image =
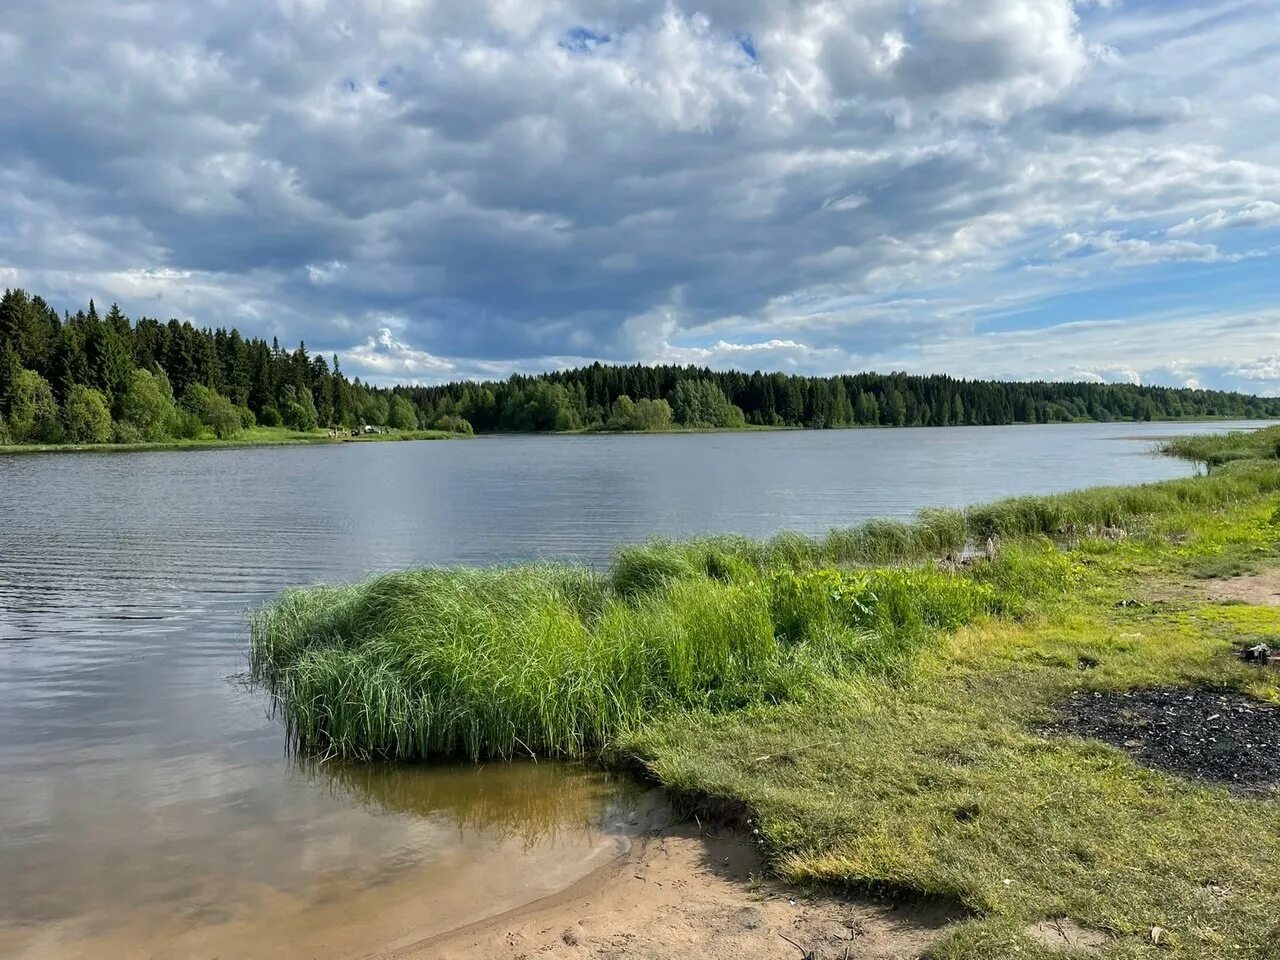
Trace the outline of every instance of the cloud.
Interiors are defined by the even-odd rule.
[[[1234,227],[1267,227],[1280,226],[1280,203],[1268,200],[1258,200],[1234,210],[1228,211],[1220,209],[1197,218],[1190,218],[1170,228],[1169,235],[1176,236]]]
[[[1123,236],[1116,230],[1085,237],[1073,232],[1065,235],[1052,247],[1058,256],[1085,255],[1093,254],[1107,257],[1120,264],[1135,265],[1185,261],[1213,262],[1224,258],[1215,245],[1181,240],[1154,241],[1141,238]]]
[[[1218,354],[1220,344],[1186,317],[1275,308],[1264,281],[1280,247],[1280,113],[1273,109],[1274,54],[1260,40],[1273,25],[1263,4],[1077,4],[1064,0],[668,0],[445,3],[441,0],[267,0],[254,8],[149,0],[13,4],[0,30],[0,265],[6,280],[46,292],[60,308],[116,298],[133,313],[184,317],[339,353],[350,370],[382,381],[499,375],[577,360],[664,360],[825,373],[868,366],[1041,376],[1047,364],[1018,345],[1000,365],[986,355],[988,336],[1090,345],[1098,353],[1050,364],[1062,376],[1126,365],[1144,376],[1164,361],[1157,344],[1176,329],[1182,357],[1214,356],[1224,378],[1258,353]],[[1121,300],[1147,339],[1081,340],[1063,324]]]

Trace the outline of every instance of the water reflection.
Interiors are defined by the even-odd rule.
[[[642,794],[632,781],[574,764],[518,761],[480,765],[355,763],[332,761],[299,760],[299,773],[311,782],[323,784],[337,798],[385,813],[446,822],[463,834],[472,830],[493,838],[520,840],[526,849],[536,845],[591,837],[638,823],[635,813]]]

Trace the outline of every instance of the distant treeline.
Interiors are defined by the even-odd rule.
[[[228,440],[251,426],[282,426],[305,432],[327,426],[351,427],[368,424],[405,430],[435,425],[439,415],[425,422],[409,397],[349,380],[341,373],[338,360],[310,355],[303,344],[293,351],[282,350],[277,342],[245,338],[237,331],[198,329],[187,322],[141,318],[133,323],[115,304],[102,316],[92,301],[85,310],[61,316],[40,297],[9,289],[0,300],[0,443],[83,443],[160,441],[210,436]],[[444,416],[441,428],[470,433],[469,424]]]
[[[460,382],[440,386],[380,388],[345,378],[337,360],[309,354],[304,343],[292,350],[226,329],[199,329],[186,322],[128,318],[115,304],[102,316],[91,301],[85,310],[61,316],[40,297],[10,289],[0,301],[0,442],[98,442],[197,436],[204,432],[229,437],[252,423],[306,430],[327,426],[434,427],[461,432],[526,432],[587,429],[656,430],[679,427],[793,426],[819,428],[859,425],[932,426],[1127,420],[1212,416],[1247,418],[1280,417],[1280,400],[1226,392],[1118,384],[960,380],[945,376],[865,373],[825,377],[719,371],[689,366],[600,365],[484,383]]]

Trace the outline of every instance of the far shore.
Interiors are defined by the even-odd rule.
[[[326,431],[301,432],[280,428],[258,427],[242,436],[224,440],[213,438],[181,439],[125,444],[106,443],[98,444],[16,444],[0,445],[0,454],[75,453],[116,453],[234,449],[258,447],[291,446],[425,440],[467,439],[469,435],[437,430],[394,431],[385,433],[354,436],[348,435],[331,435]]]
[[[256,427],[235,438],[223,440],[210,437],[129,443],[71,444],[0,444],[0,454],[95,453],[119,453],[173,451],[196,451],[244,448],[426,440],[473,439],[480,437],[547,436],[561,437],[682,435],[689,434],[727,434],[810,431],[816,429],[796,426],[750,424],[744,427],[675,427],[659,430],[637,431],[582,428],[564,431],[497,431],[480,434],[465,434],[433,429],[396,431],[388,429],[384,433],[351,435],[344,431],[335,436],[324,430],[305,432],[284,428]],[[1207,423],[1236,421],[1242,417],[1163,417],[1145,423]],[[1036,426],[1097,425],[1122,421],[1071,420],[1047,424],[1020,422],[988,426]],[[834,431],[916,429],[912,426],[854,424],[827,428]],[[1173,435],[1126,435],[1110,439],[1164,441],[1174,439]],[[1248,418],[1252,421],[1267,422],[1266,418]]]

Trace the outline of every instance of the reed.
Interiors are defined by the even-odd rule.
[[[809,571],[728,567],[728,573],[662,567],[666,580],[633,593],[619,592],[597,573],[574,567],[542,565],[485,570],[433,569],[390,575],[347,587],[292,590],[251,617],[253,672],[274,689],[297,745],[355,758],[390,757],[555,755],[573,757],[595,752],[655,713],[677,708],[732,709],[754,703],[803,698],[817,676],[891,669],[935,627],[952,626],[1004,608],[993,587],[933,570]]]
[[[1253,431],[1235,431],[1223,434],[1211,434],[1195,435],[1170,439],[1162,445],[1161,452],[1213,468],[1231,462],[1243,460],[1280,458],[1280,425]]]

